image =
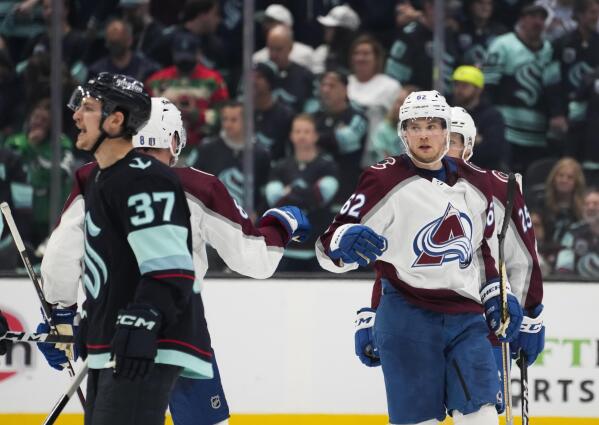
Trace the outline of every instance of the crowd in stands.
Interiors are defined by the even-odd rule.
[[[296,204],[306,210],[314,227],[314,238],[289,247],[279,270],[319,270],[313,251],[316,235],[323,231],[351,194],[362,169],[386,157],[404,153],[397,133],[398,109],[409,92],[433,89],[433,54],[434,0],[337,0],[277,1],[256,0],[256,49],[253,58],[255,214],[277,205]],[[599,32],[599,0],[449,0],[445,2],[445,46],[442,77],[449,104],[464,107],[472,116],[478,130],[472,163],[485,168],[522,173],[528,208],[520,219],[535,230],[544,273],[599,280]],[[188,142],[178,164],[192,166],[218,176],[239,204],[243,203],[243,109],[242,58],[243,0],[64,0],[62,82],[66,98],[77,85],[103,71],[130,75],[144,82],[149,95],[168,97],[182,112]],[[50,29],[53,0],[7,0],[0,3],[0,198],[10,202],[25,240],[35,255],[41,256],[50,227],[49,194],[51,161],[50,66]],[[62,198],[67,198],[74,169],[91,159],[73,147],[78,132],[65,105],[61,143]],[[0,226],[0,270],[19,266],[8,230]]]

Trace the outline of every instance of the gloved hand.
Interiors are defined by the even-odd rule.
[[[540,304],[524,317],[520,327],[520,331],[515,339],[511,342],[510,347],[513,359],[519,358],[521,348],[524,353],[529,366],[533,364],[538,356],[544,350],[545,336],[545,328],[542,317],[543,305]]]
[[[112,342],[112,356],[116,363],[114,369],[114,375],[123,377],[133,380],[137,378],[143,378],[152,370],[157,352],[157,338],[161,325],[161,315],[159,311],[147,304],[130,304],[127,308],[119,310],[116,325],[116,330]]]
[[[300,242],[305,241],[308,237],[311,229],[311,225],[306,215],[301,210],[301,209],[295,206],[281,206],[283,207],[274,208],[267,210],[262,217],[272,217],[278,220],[285,228],[293,241]]]
[[[516,297],[511,292],[509,285],[506,285],[507,295],[507,308],[510,321],[504,336],[498,334],[500,329],[501,321],[501,308],[500,283],[498,279],[489,282],[481,289],[480,294],[482,303],[484,307],[486,320],[489,327],[497,336],[500,342],[510,342],[514,340],[518,334],[523,317],[522,309]]]
[[[373,329],[375,321],[376,310],[374,309],[365,307],[359,310],[355,321],[355,351],[361,362],[367,366],[372,367],[378,366],[381,364],[379,355],[373,339]]]
[[[0,336],[3,336],[9,330],[7,321],[5,317],[0,313]],[[0,342],[0,355],[2,355],[6,354],[8,347],[8,345],[9,341],[5,341],[3,340],[1,341]]]
[[[356,224],[347,224],[338,228],[335,232],[331,241],[329,257],[334,260],[341,259],[345,265],[357,262],[360,266],[367,266],[370,262],[374,261],[386,250],[388,245],[385,237],[379,235],[367,226]]]
[[[50,366],[58,370],[62,370],[69,359],[74,360],[77,358],[77,352],[73,344],[51,344],[39,343],[37,346],[44,356]],[[73,325],[77,313],[75,309],[57,309],[52,310],[51,318],[56,327],[59,335],[75,335],[78,327]],[[37,326],[36,332],[41,333],[50,333],[50,328],[44,321]]]

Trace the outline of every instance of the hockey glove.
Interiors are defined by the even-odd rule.
[[[116,362],[113,375],[130,379],[143,378],[152,370],[157,352],[157,338],[161,325],[161,314],[156,309],[144,304],[130,304],[128,308],[119,310],[116,325],[116,330],[112,342],[112,350],[113,358]]]
[[[36,345],[51,367],[58,370],[62,370],[67,363],[69,359],[74,360],[77,358],[77,350],[73,348],[74,344],[50,344],[40,343]],[[53,322],[57,330],[59,335],[76,335],[78,327],[73,325],[77,313],[75,309],[53,309],[51,317]],[[44,321],[37,326],[37,333],[50,333],[50,327]]]
[[[516,338],[510,343],[510,348],[514,359],[518,358],[520,353],[520,348],[524,353],[529,366],[533,364],[538,356],[544,350],[545,336],[545,328],[542,317],[543,305],[539,304],[536,308],[524,316],[522,323],[520,327],[520,331]]]
[[[498,335],[501,323],[501,308],[500,285],[499,280],[492,280],[483,287],[480,292],[481,301],[484,307],[486,320],[489,327],[497,336],[500,342],[510,342],[514,340],[518,334],[523,317],[522,309],[516,297],[511,292],[508,284],[507,287],[507,310],[510,320],[505,335]]]
[[[279,221],[287,231],[293,241],[300,242],[305,241],[308,237],[311,229],[311,225],[306,215],[297,206],[281,206],[283,207],[269,209],[264,213],[262,217],[272,217]]]
[[[371,367],[380,366],[380,358],[378,355],[378,350],[374,344],[373,331],[375,320],[376,310],[371,308],[362,308],[357,312],[357,316],[355,322],[355,351],[361,362],[367,366]]]
[[[3,336],[9,330],[7,321],[5,317],[0,313],[0,336]],[[4,341],[0,341],[0,355],[2,355],[6,354],[8,347],[8,342],[10,341],[6,341],[2,340]]]
[[[375,261],[387,248],[387,239],[379,235],[367,226],[355,224],[348,224],[340,227],[334,233],[333,238],[330,244],[330,252],[329,257],[334,260],[340,259],[344,264],[358,263],[361,266],[366,266],[371,262]]]

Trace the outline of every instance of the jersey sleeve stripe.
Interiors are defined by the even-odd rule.
[[[187,245],[188,229],[175,225],[166,224],[147,228],[134,231],[129,234],[127,238],[132,249],[136,257],[141,273],[144,274],[152,271],[181,269],[182,270],[193,270],[193,265],[191,256]]]
[[[178,278],[188,279],[192,281],[196,281],[194,276],[180,273],[174,273],[172,274],[163,274],[152,276],[153,277],[157,279],[161,279]]]

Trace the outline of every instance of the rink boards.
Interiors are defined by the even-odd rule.
[[[315,424],[386,424],[386,401],[381,368],[365,368],[354,355],[353,324],[355,311],[370,302],[370,281],[333,279],[289,280],[275,279],[264,281],[240,279],[215,279],[206,281],[204,293],[206,312],[216,354],[220,365],[224,388],[233,414],[231,425]],[[599,320],[595,312],[599,296],[599,284],[553,283],[545,286],[545,322],[547,326],[546,350],[540,361],[529,369],[530,409],[535,424],[599,424]],[[49,368],[38,351],[20,344],[13,348],[10,358],[0,358],[0,425],[39,424],[68,384],[68,376]],[[0,309],[13,317],[12,321],[26,330],[34,330],[40,317],[38,303],[32,284],[26,279],[0,279]],[[72,400],[65,410],[70,414],[57,422],[64,425],[81,423],[80,409],[77,400]],[[513,376],[515,411],[519,412],[519,369],[515,368]]]

